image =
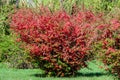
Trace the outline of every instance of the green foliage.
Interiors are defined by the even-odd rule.
[[[33,68],[33,66],[31,62],[32,62],[32,60],[28,54],[30,53],[19,47],[21,46],[20,43],[15,43],[15,39],[17,39],[11,35],[6,36],[8,35],[5,36],[2,36],[0,39],[0,62],[2,62],[7,63],[9,67],[22,68]]]
[[[0,6],[3,5],[10,5],[15,3],[17,1],[15,0],[0,0]]]
[[[26,52],[24,49],[20,48],[20,44],[15,42],[16,40],[16,38],[14,34],[12,34],[12,33],[9,28],[10,28],[9,25],[9,18],[14,11],[14,6],[12,5],[4,5],[0,6],[0,62],[10,63],[7,65],[11,67],[22,68],[33,68],[33,65],[31,64],[31,60],[29,56],[28,57],[29,52]]]
[[[75,7],[84,8],[84,7],[88,9],[90,9],[96,12],[102,11],[103,12],[108,12],[112,10],[116,7],[120,7],[120,0],[90,0],[92,1],[86,0],[63,0],[62,4],[62,8],[61,5],[60,0],[20,0],[19,5],[19,7],[25,7],[36,8],[37,11],[38,9],[41,5],[47,6],[53,11],[55,11],[59,9],[64,8],[64,10],[65,10],[69,13],[71,13],[73,7]],[[16,4],[16,1],[14,0],[9,0],[8,3],[11,4]],[[4,2],[6,1],[1,1]]]
[[[120,3],[120,0],[90,0],[92,1],[86,0],[63,0],[62,5],[62,6],[64,9],[65,10],[69,13],[72,11],[72,7],[77,7],[82,8],[86,7],[84,8],[90,9],[96,12],[100,11],[104,12],[108,12],[115,8],[115,7],[119,7]],[[61,5],[59,4],[61,4],[59,0],[34,0],[36,7],[40,7],[38,6],[43,5],[50,7],[50,9],[54,11],[55,10],[61,9]],[[24,3],[24,5],[28,5],[25,0],[22,2],[21,3],[21,4]]]
[[[9,5],[3,5],[1,6],[0,7],[0,61],[4,61],[5,57],[7,56],[3,55],[5,51],[6,52],[9,52],[7,51],[8,49],[10,44],[11,46],[12,42],[9,35],[10,35],[9,26],[8,20],[8,16],[13,12],[13,6]]]
[[[11,13],[12,14],[13,13],[13,9],[14,9],[12,5],[2,5],[4,6],[0,6],[0,36],[9,35],[10,34],[9,29],[9,24],[8,19]]]

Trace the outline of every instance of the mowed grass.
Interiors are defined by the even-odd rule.
[[[99,65],[103,65],[101,63],[94,61],[93,61],[89,63],[89,68],[87,68],[89,69],[85,68],[79,71],[76,77],[66,77],[62,78],[52,77],[46,77],[42,76],[43,71],[38,69],[11,69],[6,67],[5,65],[1,64],[0,65],[0,80],[117,80],[117,78],[116,78],[112,75],[102,69],[99,68]]]

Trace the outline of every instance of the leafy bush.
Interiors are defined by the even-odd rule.
[[[7,35],[9,35],[10,34],[9,29],[9,24],[8,19],[10,15],[11,14],[15,11],[12,9],[14,9],[13,5],[2,5],[4,6],[0,6],[0,36]]]
[[[8,46],[12,44],[10,40],[9,42],[9,37],[10,33],[9,28],[8,18],[9,16],[13,11],[13,6],[11,5],[4,5],[0,6],[0,62],[5,60],[4,52],[5,52],[7,48],[8,50]]]
[[[65,12],[62,11],[58,12],[51,13],[48,9],[44,8],[41,8],[39,13],[36,13],[29,9],[21,9],[16,12],[12,17],[11,28],[12,29],[20,36],[19,40],[24,42],[26,43],[26,47],[25,48],[30,50],[31,54],[31,55],[37,62],[42,70],[45,70],[45,72],[47,75],[48,76],[62,76],[75,75],[76,72],[80,69],[84,67],[87,67],[86,60],[87,62],[90,58],[89,57],[90,54],[88,53],[89,47],[89,37],[92,33],[93,30],[96,25],[93,23],[99,20],[91,11],[87,11],[79,12],[78,14],[74,15],[69,15]]]
[[[98,56],[97,58],[101,59],[105,65],[108,65],[108,69],[106,70],[110,70],[109,71],[116,74],[120,77],[120,71],[119,73],[120,69],[120,65],[119,61],[120,57],[120,27],[119,29],[120,25],[120,21],[116,19],[111,19],[113,20],[109,20],[109,23],[105,22],[107,24],[103,26],[99,26],[98,28],[99,28],[98,32],[100,33],[98,34],[99,36],[96,42],[94,42],[93,47],[93,51],[91,52],[96,52],[94,53]]]
[[[15,37],[12,36],[14,35],[7,35],[3,37],[1,37],[0,42],[0,62],[6,63],[9,67],[20,68],[24,68],[22,69],[27,68],[33,68],[33,64],[31,64],[32,61],[31,60],[29,54],[28,56],[29,53],[24,50],[25,49],[20,48],[20,43],[15,43]]]
[[[9,19],[10,15],[14,12],[14,6],[12,5],[4,5],[6,4],[0,6],[0,62],[2,62],[7,63],[9,67],[22,68],[32,68],[34,67],[32,63],[31,65],[31,59],[28,59],[31,57],[27,54],[29,53],[24,50],[25,49],[20,48],[20,44],[19,43],[15,43],[16,38],[15,35],[13,35],[9,28],[10,28],[9,23]]]

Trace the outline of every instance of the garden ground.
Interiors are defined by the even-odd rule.
[[[79,72],[76,77],[68,77],[70,78],[66,77],[62,78],[50,77],[46,77],[42,76],[42,71],[41,71],[38,69],[23,69],[25,70],[21,69],[14,69],[6,67],[6,65],[3,65],[1,62],[0,67],[0,80],[117,80],[115,77],[104,70],[99,68],[99,66],[103,65],[101,63],[97,61],[98,62],[94,61],[89,62],[91,63],[87,63],[89,64],[89,68],[80,69],[82,70],[80,71]]]

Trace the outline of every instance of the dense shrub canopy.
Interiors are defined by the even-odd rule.
[[[11,27],[16,33],[20,35],[20,40],[24,42],[26,42],[26,48],[30,50],[31,54],[36,61],[40,64],[40,68],[46,71],[46,74],[50,75],[63,76],[70,75],[74,75],[77,71],[78,70],[83,67],[86,67],[86,61],[89,60],[88,54],[89,46],[92,42],[91,38],[88,36],[91,36],[92,35],[97,24],[95,25],[94,23],[99,20],[99,17],[96,17],[91,11],[87,11],[79,12],[78,13],[74,15],[70,15],[63,11],[56,12],[52,13],[47,9],[46,8],[42,8],[39,13],[35,13],[32,11],[28,9],[21,9],[16,12],[12,17]]]
[[[99,37],[97,41],[95,42],[94,43],[93,51],[91,52],[96,52],[94,53],[100,56],[98,58],[102,60],[104,63],[104,64],[110,66],[105,70],[109,70],[111,72],[117,74],[120,78],[120,71],[119,73],[120,69],[120,62],[119,64],[120,56],[120,27],[119,29],[120,25],[120,21],[116,19],[109,20],[109,23],[106,23],[106,25],[102,26],[101,27],[99,30],[100,34],[99,32]]]
[[[26,47],[25,48],[29,50],[31,53],[30,55],[36,60],[39,65],[40,68],[44,70],[47,75],[52,76],[63,76],[74,75],[77,71],[83,67],[87,67],[86,61],[90,60],[91,52],[95,55],[93,57],[97,54],[102,61],[106,64],[110,66],[110,70],[115,73],[120,74],[118,71],[119,71],[119,48],[120,50],[119,43],[120,43],[119,30],[120,23],[118,19],[107,20],[101,17],[101,15],[96,16],[95,14],[90,11],[85,10],[77,12],[77,13],[70,15],[63,11],[55,12],[53,13],[49,11],[49,10],[45,8],[41,8],[40,12],[36,13],[29,9],[21,9],[16,12],[12,17],[11,28],[12,29],[20,36],[18,40],[22,41],[26,43]]]

